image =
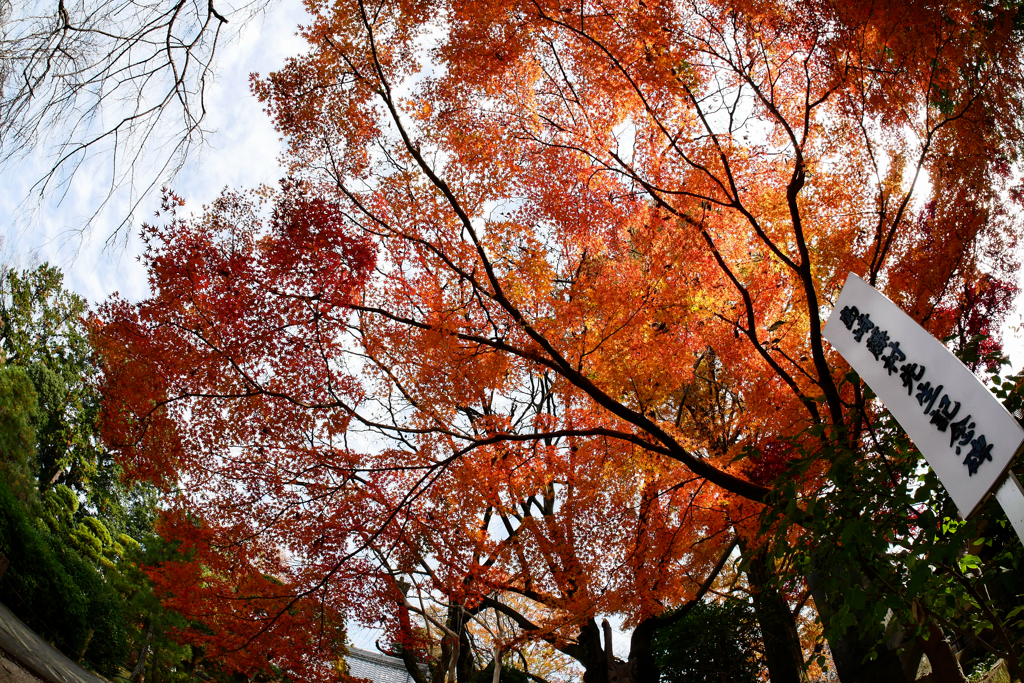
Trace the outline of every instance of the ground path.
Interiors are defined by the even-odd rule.
[[[8,659],[0,658],[0,683],[39,683],[36,679],[40,679],[45,683],[108,683],[105,679],[86,670],[71,660],[30,629],[4,605],[0,603],[0,648]]]

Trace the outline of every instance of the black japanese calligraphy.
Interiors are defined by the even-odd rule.
[[[940,431],[945,432],[950,422],[956,415],[960,407],[960,402],[952,402],[947,395],[943,395],[939,403],[939,407],[932,411],[930,423],[935,424]]]
[[[934,404],[943,390],[943,384],[933,388],[929,380],[917,386],[919,391],[916,397],[920,405],[925,406],[924,413],[927,414],[931,411]]]
[[[870,319],[869,314],[860,314],[857,319],[859,324],[858,328],[854,333],[854,340],[859,343],[862,339],[864,334],[876,326],[874,324]]]
[[[881,355],[887,347],[889,336],[887,332],[882,330],[876,326],[872,332],[868,340],[867,345],[868,350],[872,353],[876,360],[879,360]]]
[[[962,404],[943,393],[944,385],[932,386],[931,380],[922,381],[926,370],[925,366],[916,362],[904,363],[908,355],[901,349],[899,340],[891,340],[888,331],[880,328],[870,318],[870,314],[859,310],[856,306],[845,306],[840,313],[840,320],[845,327],[852,332],[854,340],[859,343],[867,336],[866,347],[876,360],[882,361],[884,369],[889,377],[898,372],[903,387],[907,389],[907,396],[913,396],[916,387],[916,398],[925,415],[930,417],[929,424],[935,425],[939,432],[950,432],[950,448],[954,448],[958,457],[970,443],[970,448],[963,462],[971,476],[977,473],[984,462],[992,460],[993,444],[989,444],[984,434],[976,434],[976,425],[970,414],[955,422]]]
[[[848,330],[851,330],[859,315],[857,307],[852,307],[848,306],[843,308],[840,314],[840,320],[845,325]]]
[[[918,363],[909,363],[902,366],[900,370],[900,374],[903,384],[907,389],[908,396],[912,396],[915,383],[921,380],[925,371],[925,366],[918,367]]]
[[[975,423],[971,421],[971,416],[969,413],[965,418],[951,425],[950,430],[951,435],[950,442],[951,448],[957,441],[956,454],[961,454],[961,446],[964,446],[974,438],[974,433]]]
[[[992,457],[991,452],[993,448],[993,444],[987,444],[985,435],[980,435],[979,437],[971,441],[971,450],[962,463],[968,466],[969,476],[973,476],[978,470],[980,465],[986,460],[991,461]]]
[[[887,343],[891,351],[890,355],[882,356],[883,366],[887,371],[890,376],[897,371],[897,363],[901,362],[906,359],[905,355],[900,349],[898,340]]]

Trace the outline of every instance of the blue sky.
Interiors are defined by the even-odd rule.
[[[145,274],[135,257],[139,253],[138,226],[159,206],[159,191],[145,198],[127,230],[128,240],[107,244],[107,239],[131,208],[123,193],[108,204],[88,231],[82,230],[105,196],[103,159],[88,162],[74,179],[63,202],[25,200],[33,183],[40,178],[45,168],[44,150],[2,170],[0,181],[0,263],[24,268],[46,260],[65,269],[68,287],[97,303],[116,291],[135,301],[147,293]],[[215,131],[201,150],[169,185],[195,210],[212,199],[225,187],[248,187],[275,182],[282,175],[277,159],[283,145],[249,88],[249,73],[266,74],[282,65],[285,57],[303,52],[305,44],[296,34],[296,29],[307,17],[299,0],[278,0],[266,15],[255,18],[221,51],[216,80],[209,91],[207,127]]]

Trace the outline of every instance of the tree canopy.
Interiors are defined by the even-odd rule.
[[[761,513],[783,493],[799,519],[848,456],[881,467],[891,448],[876,437],[884,411],[820,333],[848,272],[864,276],[935,335],[966,347],[975,333],[992,333],[1014,294],[1021,94],[1021,38],[1016,7],[978,3],[688,2],[448,2],[343,0],[310,4],[309,53],[254,86],[289,145],[290,177],[278,188],[226,192],[196,217],[178,216],[179,197],[166,195],[163,223],[144,228],[152,296],[136,305],[115,298],[101,308],[94,328],[104,361],[104,435],[131,471],[159,482],[169,494],[166,533],[194,543],[197,560],[228,570],[239,557],[254,575],[244,601],[217,581],[189,581],[194,609],[233,615],[206,642],[227,650],[346,612],[370,622],[385,614],[391,634],[409,651],[424,645],[410,619],[449,638],[450,675],[463,680],[459,662],[472,645],[465,625],[487,608],[514,620],[518,639],[544,642],[583,663],[590,683],[625,676],[647,681],[655,668],[649,640],[661,618],[705,593],[737,541],[754,553],[764,542]],[[600,615],[617,615],[634,631],[629,662],[616,662]],[[905,448],[902,483],[915,476],[916,453]],[[450,611],[440,620],[418,601],[434,597]],[[797,524],[779,533],[779,546],[805,534]]]

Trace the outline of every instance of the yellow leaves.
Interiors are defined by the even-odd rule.
[[[543,317],[547,314],[554,284],[555,274],[543,244],[539,240],[532,226],[505,220],[490,220],[485,223],[482,243],[495,268],[499,269],[505,293],[516,305],[538,317]]]

